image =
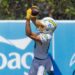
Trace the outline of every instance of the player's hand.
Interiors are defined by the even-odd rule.
[[[32,11],[30,7],[26,12],[26,19],[30,20]]]

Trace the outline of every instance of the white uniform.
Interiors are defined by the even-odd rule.
[[[44,18],[41,20],[41,23],[46,27],[46,31],[45,29],[44,32],[41,33],[40,31],[37,35],[40,37],[42,44],[41,44],[37,42],[35,42],[34,56],[35,57],[42,59],[44,59],[48,57],[48,52],[50,44],[50,39],[51,41],[52,35],[53,33],[56,28],[56,24],[54,20],[52,18],[48,17]]]
[[[56,27],[56,25],[53,19],[48,17],[41,20],[41,23],[46,26],[46,30],[44,32],[41,33],[41,32],[37,33],[38,36],[40,37],[40,40],[41,40],[42,44],[40,44],[40,43],[35,41],[35,47],[34,47],[34,57],[30,71],[29,71],[29,75],[37,75],[37,71],[39,73],[38,71],[40,71],[41,72],[41,70],[43,70],[43,69],[39,70],[39,67],[42,65],[46,69],[46,71],[48,73],[48,75],[54,75],[54,72],[53,72],[53,66],[50,58],[50,59],[49,54],[48,54],[49,46],[50,46],[50,41],[52,37],[52,35]],[[42,71],[42,72],[44,72]]]

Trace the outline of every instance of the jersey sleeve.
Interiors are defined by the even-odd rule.
[[[52,36],[49,34],[40,34],[39,36],[42,43],[45,42],[46,42],[51,39]]]

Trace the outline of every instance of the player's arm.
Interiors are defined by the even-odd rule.
[[[41,43],[40,38],[39,36],[31,31],[30,22],[30,20],[31,12],[27,11],[26,22],[26,35],[32,39]]]
[[[34,33],[31,31],[30,22],[29,20],[26,20],[26,32],[27,36],[36,41],[40,43],[41,44],[46,41],[50,38],[51,38],[51,36],[47,34],[42,34],[38,35]]]

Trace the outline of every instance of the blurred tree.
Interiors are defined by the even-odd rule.
[[[39,18],[42,18],[46,16],[51,16],[55,18],[56,19],[75,19],[75,0],[0,0],[0,19],[25,19],[26,12],[27,8],[31,7],[32,3],[38,5],[40,9],[40,13],[39,16],[40,14]]]

